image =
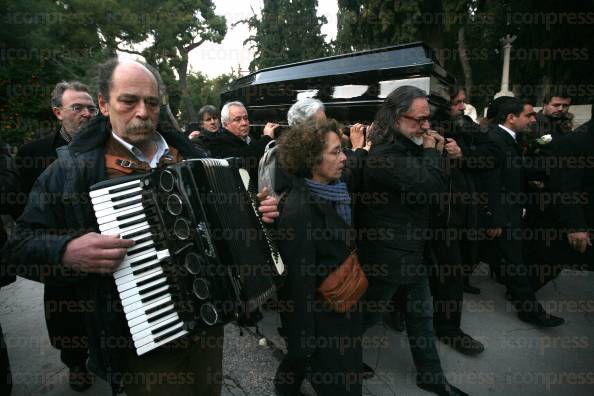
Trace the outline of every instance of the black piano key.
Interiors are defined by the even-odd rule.
[[[133,225],[139,224],[147,220],[145,218],[141,218],[139,219],[125,223],[120,224],[119,227],[120,229],[129,227]]]
[[[166,278],[165,274],[164,273],[160,273],[143,280],[136,283],[137,287],[141,287],[145,285],[158,279],[165,278]]]
[[[175,311],[172,304],[172,308],[171,309],[164,312],[153,317],[148,319],[149,324],[150,323],[158,320],[173,313],[175,313]]]
[[[124,194],[116,197],[112,197],[110,200],[113,202],[115,202],[120,201],[125,199],[130,198],[136,197],[140,195],[140,192],[132,192],[134,193]]]
[[[154,342],[156,343],[169,337],[179,332],[180,332],[181,328],[177,328],[160,336],[156,337],[155,336]]]
[[[171,322],[158,327],[150,331],[154,335],[162,331],[179,324],[184,322],[181,320],[177,320],[172,322]]]
[[[169,288],[158,293],[142,298],[140,301],[144,304],[169,294]]]
[[[152,291],[166,286],[168,289],[166,290],[169,290],[169,286],[165,283],[160,283],[156,285],[154,285],[143,290],[140,290],[139,293],[141,295],[148,293]]]
[[[156,264],[143,268],[136,270],[131,273],[135,276],[136,276],[154,269],[157,268],[161,268],[160,264],[158,263],[156,263]],[[155,257],[156,259],[156,256]]]
[[[169,300],[154,307],[146,310],[145,313],[147,316],[153,313],[166,307],[174,304],[172,300]]]
[[[128,249],[127,254],[129,256],[155,247],[155,246],[154,242],[150,244],[145,246],[139,246],[141,247],[132,246],[134,247]],[[138,245],[142,243],[147,241],[151,241],[151,237],[146,237],[148,238],[142,238],[142,241],[136,241],[136,245]]]
[[[123,239],[131,239],[137,236],[144,234],[151,231],[149,230],[151,229],[144,229],[137,231],[130,234],[124,237],[121,238]]]
[[[124,191],[135,188],[140,187],[140,183],[136,185],[129,185],[108,190],[108,193],[111,195]]]
[[[118,210],[124,208],[128,206],[131,206],[142,202],[141,198],[139,196],[139,198],[128,202],[115,205],[113,207],[114,210]]]

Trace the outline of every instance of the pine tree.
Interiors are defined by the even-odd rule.
[[[326,56],[329,51],[329,46],[324,39],[325,35],[321,34],[321,26],[328,21],[323,17],[318,17],[316,13],[318,0],[265,0],[261,18],[253,17],[243,22],[256,32],[245,41],[251,44],[256,50],[255,56],[250,65],[250,70],[260,69],[277,65],[301,61]]]

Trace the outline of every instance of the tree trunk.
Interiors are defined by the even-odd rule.
[[[471,67],[468,54],[468,51],[466,47],[465,34],[465,29],[463,25],[458,31],[458,47],[459,57],[463,71],[464,77],[464,86],[466,90],[466,94],[469,99],[472,93],[471,91],[473,86],[472,68]]]
[[[188,91],[187,82],[188,53],[182,49],[180,49],[181,59],[178,67],[176,67],[179,77],[179,84],[181,96],[187,115],[188,120],[192,122],[196,122],[196,113]]]

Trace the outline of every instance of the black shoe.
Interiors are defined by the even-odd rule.
[[[86,390],[92,386],[93,382],[93,375],[83,366],[74,366],[69,369],[69,385],[71,389],[77,392],[82,392]]]
[[[477,355],[483,352],[484,348],[483,344],[478,341],[474,339],[469,335],[462,332],[458,333],[460,334],[437,336],[440,341],[447,345],[448,345],[457,351],[463,354],[472,356],[473,355]]]
[[[481,292],[480,288],[472,286],[469,284],[465,283],[463,289],[464,292],[466,293],[473,294],[477,295],[481,293]]]
[[[536,312],[524,312],[522,311],[518,313],[519,319],[525,322],[541,327],[556,327],[561,325],[565,323],[564,319],[547,313],[543,310],[540,310]]]
[[[364,363],[363,362],[363,366],[361,375],[362,379],[367,380],[368,380],[374,377],[375,375],[375,370],[370,366]]]
[[[437,384],[417,383],[417,386],[422,389],[429,392],[434,393],[440,396],[469,396],[468,394],[459,389],[447,382],[441,384]]]

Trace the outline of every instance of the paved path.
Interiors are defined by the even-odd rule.
[[[541,291],[538,296],[550,311],[564,317],[567,322],[564,326],[552,329],[538,329],[517,320],[503,296],[504,288],[487,277],[483,266],[479,268],[472,281],[483,290],[480,296],[466,295],[463,329],[483,342],[487,349],[482,355],[472,358],[462,356],[442,344],[438,345],[443,366],[451,382],[457,384],[472,395],[530,396],[534,395],[587,396],[594,395],[594,273],[564,271],[558,280]],[[8,346],[15,383],[13,396],[62,396],[81,395],[68,389],[66,368],[61,364],[58,352],[49,345],[42,310],[42,285],[20,279],[15,283],[0,290],[0,318]],[[259,330],[270,339],[268,346],[260,346],[256,335],[251,330],[240,337],[238,327],[231,325],[226,326],[224,395],[272,395],[272,378],[282,352],[274,345],[283,346],[275,332],[279,320],[274,314],[266,314]],[[405,336],[381,325],[373,328],[366,334],[367,344],[377,346],[365,348],[364,361],[377,368],[376,378],[365,382],[365,395],[383,396],[392,395],[429,395],[414,386],[414,369]],[[110,395],[107,384],[100,381],[83,394],[90,396]]]

